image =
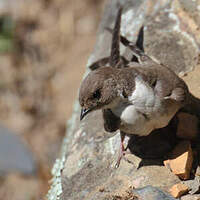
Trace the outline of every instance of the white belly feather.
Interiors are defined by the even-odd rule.
[[[160,97],[155,94],[154,90],[143,82],[140,78],[136,78],[135,85],[135,89],[132,94],[132,95],[128,97],[128,101],[118,101],[118,103],[115,107],[111,109],[116,116],[120,117],[121,121],[120,130],[130,134],[134,134],[138,135],[143,136],[150,134],[152,130],[160,128],[167,126],[167,125],[178,109],[177,105],[172,106],[163,106],[164,101],[160,99]]]

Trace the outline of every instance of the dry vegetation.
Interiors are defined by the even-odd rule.
[[[4,200],[24,200],[30,199],[32,200],[42,198],[47,191],[49,186],[48,181],[51,177],[50,170],[55,159],[58,154],[61,142],[65,132],[66,119],[70,117],[72,110],[73,102],[76,97],[81,78],[84,71],[87,59],[93,48],[98,23],[102,12],[103,4],[103,0],[86,0],[82,1],[78,0],[19,0],[21,1],[12,2],[12,6],[0,16],[10,16],[13,24],[11,40],[12,44],[7,47],[6,52],[0,54],[1,59],[0,68],[0,119],[2,123],[9,127],[22,137],[29,145],[35,156],[39,169],[36,177],[24,177],[21,175],[11,174],[2,179],[0,183],[0,197],[4,196]]]

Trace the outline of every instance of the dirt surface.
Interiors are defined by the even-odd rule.
[[[87,60],[93,49],[98,25],[102,11],[104,1],[99,0],[95,2],[91,0],[82,1],[76,0],[46,0],[38,1],[32,0],[28,2],[22,0],[15,3],[5,11],[0,13],[0,17],[9,16],[14,24],[12,42],[13,47],[0,55],[1,59],[0,70],[0,122],[18,134],[30,147],[35,157],[38,167],[37,175],[32,177],[27,177],[17,174],[10,174],[4,177],[0,181],[0,199],[4,196],[4,200],[41,199],[47,193],[49,186],[49,182],[51,178],[50,171],[55,160],[59,153],[62,139],[65,134],[66,124],[66,120],[70,118],[74,101],[77,96],[77,92],[84,72]]]

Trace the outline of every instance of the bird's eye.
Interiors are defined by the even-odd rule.
[[[93,98],[96,99],[100,99],[101,95],[101,94],[100,90],[96,90],[93,94]]]

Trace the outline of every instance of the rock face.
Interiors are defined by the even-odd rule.
[[[189,179],[191,170],[192,169],[193,159],[193,155],[190,142],[188,141],[180,141],[182,142],[178,143],[169,156],[170,160],[169,161],[169,165],[173,173],[177,175],[180,178],[184,180],[185,180]]]
[[[165,130],[156,130],[150,138],[137,138],[129,140],[130,151],[136,154],[127,156],[131,163],[122,160],[119,169],[114,168],[118,152],[120,137],[118,133],[112,134],[108,133],[103,130],[103,124],[101,112],[93,112],[80,124],[79,120],[80,108],[76,101],[74,112],[72,118],[69,122],[68,129],[63,145],[61,158],[56,161],[53,171],[54,176],[53,183],[48,195],[48,199],[77,200],[81,199],[94,200],[102,200],[111,199],[107,195],[121,196],[131,188],[138,188],[150,185],[154,187],[158,187],[166,192],[175,184],[180,182],[179,178],[162,165],[162,160],[158,160],[161,151],[163,156],[173,148],[176,142],[172,133],[177,128],[173,125],[175,118]],[[112,28],[117,11],[117,3],[124,5],[121,33],[132,41],[136,41],[138,29],[144,24],[145,25],[144,36],[144,45],[146,53],[159,62],[165,64],[177,73],[183,75],[197,69],[200,40],[200,31],[197,26],[200,26],[200,12],[198,12],[200,4],[196,5],[196,1],[189,2],[185,1],[167,0],[155,1],[151,0],[147,1],[129,0],[110,0],[106,6],[100,26],[95,49],[88,62],[88,65],[101,58],[109,55],[111,40],[111,36],[109,32],[105,30],[105,26]],[[121,46],[121,52],[124,54],[129,54],[128,50]],[[133,149],[130,140],[136,145]],[[162,132],[165,134],[160,138]]]
[[[144,200],[148,200],[146,199],[151,200],[175,200],[172,196],[166,193],[165,193],[157,188],[151,186],[148,186],[138,189],[133,190],[134,193],[137,194],[138,198]]]
[[[181,196],[189,191],[188,187],[185,185],[180,183],[175,185],[170,189],[170,192],[172,195],[173,196],[176,198],[182,197]]]

